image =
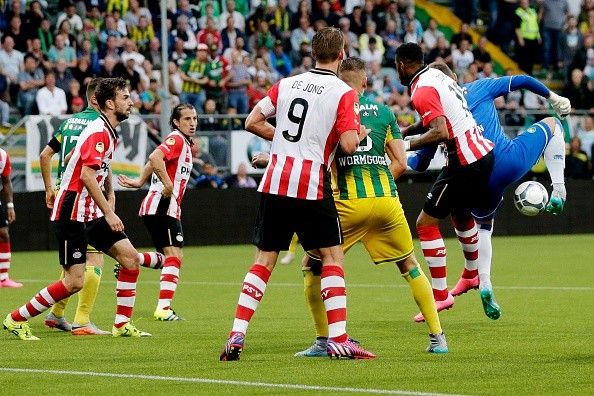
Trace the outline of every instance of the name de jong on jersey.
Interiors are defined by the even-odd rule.
[[[393,112],[389,107],[374,102],[361,95],[359,99],[359,111],[362,125],[371,130],[369,134],[360,144],[357,150],[352,156],[346,155],[338,148],[333,166],[332,178],[335,195],[338,199],[349,199],[392,196],[396,196],[396,186],[386,159],[385,146],[390,140],[402,138]]]
[[[351,130],[360,131],[358,94],[331,71],[319,69],[313,69],[308,72],[280,80],[269,90],[268,95],[259,104],[266,116],[276,115],[275,133],[272,142],[270,160],[258,189],[260,192],[308,200],[319,200],[324,198],[324,191],[330,191],[329,166],[333,159],[341,134]]]

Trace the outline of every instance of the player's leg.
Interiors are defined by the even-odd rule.
[[[294,231],[292,218],[294,214],[294,206],[297,200],[269,194],[262,194],[255,227],[253,242],[257,247],[255,261],[244,278],[236,309],[235,316],[229,337],[220,356],[221,361],[239,360],[243,347],[245,336],[251,319],[261,300],[264,295],[269,278],[278,258],[279,251],[287,249]]]
[[[87,253],[87,258],[85,271],[83,288],[78,294],[78,303],[71,332],[74,335],[111,335],[111,332],[99,329],[95,324],[90,321],[90,316],[94,306],[98,292],[104,265],[104,257],[102,253],[89,246]]]
[[[565,158],[565,145],[562,126],[559,120],[551,116],[540,121],[546,123],[553,132],[551,137],[544,151],[544,159],[551,179],[553,190],[546,208],[547,211],[554,214],[558,214],[562,212],[566,201],[566,191],[564,178]]]
[[[452,214],[452,221],[455,231],[464,255],[464,268],[461,276],[456,285],[451,292],[452,296],[457,296],[467,292],[473,289],[477,289],[479,285],[478,270],[478,259],[479,255],[478,246],[478,232],[477,225],[469,212],[466,216],[462,215],[456,215]]]
[[[8,314],[3,322],[4,328],[23,340],[37,340],[38,338],[32,335],[27,320],[40,314],[50,308],[56,302],[68,297],[82,289],[84,278],[84,263],[86,259],[86,246],[85,227],[84,223],[69,221],[55,223],[59,246],[59,258],[64,270],[64,278],[53,283],[40,291],[28,302],[16,310]]]
[[[298,245],[299,240],[296,234],[294,234],[286,254],[285,255],[280,261],[280,263],[286,265],[292,263],[295,257],[297,245]]]
[[[501,315],[501,309],[495,298],[491,281],[492,247],[492,237],[494,221],[493,216],[476,219],[478,227],[479,239],[479,251],[478,268],[480,284],[480,296],[486,316],[494,320],[498,319]]]
[[[9,271],[11,263],[11,249],[8,222],[0,218],[0,224],[2,225],[6,224],[7,225],[0,228],[0,287],[7,288],[19,288],[23,286],[22,283],[10,279],[9,275]]]
[[[68,321],[65,316],[65,311],[67,304],[70,299],[71,298],[67,297],[55,303],[51,308],[44,322],[45,326],[49,328],[54,328],[62,331],[66,331],[70,332],[72,329],[71,325]],[[61,271],[59,280],[64,278],[64,271]]]
[[[324,304],[321,295],[321,277],[322,265],[320,260],[313,258],[306,254],[303,259],[302,268],[304,283],[304,295],[313,321],[316,334],[316,339],[313,344],[308,348],[295,354],[296,357],[327,357],[328,321]]]

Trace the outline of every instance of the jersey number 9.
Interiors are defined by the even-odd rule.
[[[295,98],[291,103],[288,114],[288,119],[292,122],[298,125],[296,134],[291,134],[288,129],[282,132],[282,136],[287,140],[291,142],[296,142],[300,140],[302,133],[306,115],[308,110],[308,103],[305,99],[301,98]],[[295,114],[295,110],[299,104],[302,108],[300,114]]]

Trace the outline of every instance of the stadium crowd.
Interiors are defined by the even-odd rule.
[[[557,77],[565,81],[561,94],[569,98],[575,110],[594,110],[594,0],[496,0],[472,1],[452,0],[452,7],[463,23],[449,41],[433,18],[425,25],[416,18],[414,0],[169,0],[167,15],[169,62],[162,65],[161,54],[159,1],[142,0],[1,0],[0,29],[2,33],[0,55],[0,125],[10,126],[10,107],[17,108],[21,114],[66,114],[81,111],[85,106],[85,85],[93,76],[110,77],[121,76],[129,82],[136,110],[139,114],[160,114],[160,99],[162,92],[161,69],[167,67],[174,103],[185,102],[193,104],[200,114],[245,114],[265,95],[269,87],[280,78],[309,70],[312,66],[311,41],[314,33],[324,26],[337,26],[344,34],[347,54],[360,56],[366,63],[370,74],[365,96],[391,106],[401,127],[409,125],[416,120],[406,89],[398,80],[394,67],[395,49],[404,42],[416,42],[424,47],[427,62],[443,59],[464,82],[495,76],[491,54],[486,50],[487,38],[513,56],[524,71],[531,74],[536,63],[543,78]],[[510,110],[504,124],[522,126],[534,121],[516,110],[545,110],[546,103],[531,93],[512,93],[498,103],[498,108]],[[575,136],[589,158],[592,153],[592,128],[586,119]],[[213,118],[208,126],[209,130],[226,129],[236,122]],[[476,43],[468,32],[472,26],[485,33]],[[225,135],[215,136],[212,147],[228,145]],[[213,154],[215,165],[222,166],[226,156]],[[157,123],[150,123],[152,133],[160,134]]]

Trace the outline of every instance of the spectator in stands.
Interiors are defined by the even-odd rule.
[[[290,53],[290,57],[292,65],[300,65],[304,57],[308,57],[311,56],[310,42],[306,40],[302,41],[297,49],[293,48],[293,49]],[[345,38],[345,48],[347,42]]]
[[[580,23],[580,30],[583,35],[594,35],[594,9],[590,9],[586,14],[587,16],[585,20]]]
[[[136,44],[133,40],[129,39],[124,39],[124,49],[120,55],[122,64],[127,65],[128,59],[134,59],[134,69],[139,72],[142,68],[142,64],[146,58],[142,54],[138,52]]]
[[[469,48],[469,44],[467,40],[460,40],[458,47],[452,50],[452,62],[454,67],[454,71],[458,76],[462,76],[468,71],[469,67],[474,61],[474,57],[472,53]]]
[[[424,32],[422,38],[425,44],[425,48],[427,52],[434,48],[439,37],[445,37],[444,33],[438,30],[438,25],[436,19],[430,18],[427,29]]]
[[[247,91],[248,95],[249,103],[249,107],[251,108],[255,107],[258,102],[262,99],[267,96],[267,92],[270,87],[270,82],[267,78],[266,72],[260,69],[255,76],[253,84],[249,86]]]
[[[156,37],[155,37],[149,41],[149,49],[145,57],[150,61],[153,66],[155,70],[162,70],[162,64],[160,44],[160,40]]]
[[[226,0],[226,10],[220,14],[220,30],[224,29],[227,25],[227,21],[228,17],[232,16],[234,21],[235,27],[236,27],[243,32],[245,29],[245,19],[243,15],[235,9],[235,0]]]
[[[257,183],[252,177],[248,175],[248,169],[247,164],[243,162],[238,165],[237,173],[228,177],[225,182],[231,188],[250,188],[254,189],[257,188]]]
[[[196,52],[196,56],[187,60],[181,67],[181,77],[183,81],[180,99],[182,103],[189,103],[193,105],[200,114],[203,110],[203,106],[206,96],[204,88],[208,83],[209,80],[206,74],[206,69],[208,61],[208,47],[204,44],[199,44]]]
[[[341,17],[338,22],[338,25],[346,40],[348,39],[352,48],[358,50],[358,36],[350,30],[350,20],[346,17]]]
[[[132,27],[140,26],[140,18],[145,17],[148,25],[152,26],[152,17],[150,11],[145,7],[140,7],[139,0],[129,0],[129,7],[128,11],[124,14],[123,20],[127,25],[129,32]]]
[[[122,37],[126,37],[128,36],[128,32],[126,24],[120,17],[121,17],[121,13],[117,11],[115,11],[111,14],[114,18],[115,23],[117,27],[117,30],[121,33]]]
[[[196,37],[193,32],[188,25],[188,18],[184,15],[180,15],[177,20],[176,25],[176,29],[171,31],[171,35],[175,41],[177,39],[182,41],[184,51],[189,54],[195,51],[198,43]]]
[[[40,40],[41,48],[44,54],[48,54],[49,50],[53,44],[54,40],[54,36],[51,30],[51,24],[48,18],[44,18],[42,21],[40,26],[37,31],[37,35]]]
[[[113,58],[116,62],[120,62],[120,57],[121,49],[118,44],[123,41],[118,41],[117,36],[109,35],[106,44],[99,55],[100,58],[104,60],[109,57]]]
[[[430,63],[438,60],[442,61],[448,65],[453,70],[452,60],[452,56],[451,51],[444,37],[439,37],[436,42],[435,47],[430,51],[426,57],[426,63]]]
[[[36,96],[36,101],[40,116],[41,115],[57,115],[66,114],[68,107],[64,90],[63,90],[55,86],[55,73],[51,71],[45,74],[45,86],[38,90]]]
[[[130,37],[136,44],[140,53],[144,54],[148,53],[149,49],[149,43],[155,36],[152,24],[151,24],[146,16],[140,15],[138,25],[132,25],[130,28]]]
[[[38,37],[31,39],[31,50],[27,53],[35,58],[37,64],[45,70],[50,70],[53,66],[46,54],[42,51],[41,47],[41,43]]]
[[[588,154],[581,149],[581,142],[579,137],[574,136],[571,141],[569,150],[566,155],[565,166],[565,176],[572,179],[591,179],[591,163],[588,158]]]
[[[61,34],[56,36],[54,45],[50,49],[48,53],[48,58],[55,66],[60,59],[64,59],[68,67],[76,67],[76,54],[74,48],[65,44],[65,37]]]
[[[207,65],[205,73],[209,80],[206,86],[206,94],[207,98],[214,99],[218,106],[218,108],[222,110],[226,109],[226,93],[225,88],[230,77],[228,71],[228,62],[223,58],[219,54],[218,46],[215,44],[211,44],[210,49],[210,59]]]
[[[486,49],[488,42],[486,36],[480,36],[477,47],[472,51],[474,59],[474,62],[476,62],[480,72],[482,71],[484,63],[491,62],[491,56]]]
[[[200,30],[197,35],[197,39],[198,43],[206,44],[208,46],[215,44],[218,48],[222,49],[222,42],[221,33],[217,30],[218,25],[213,18],[208,18],[206,21],[206,25],[204,29]]]
[[[245,45],[245,41],[243,36],[242,36],[235,38],[235,43],[234,47],[230,47],[225,50],[222,56],[226,59],[232,59],[233,54],[236,53],[238,54],[240,59],[242,60],[247,57],[249,57],[249,53],[244,49]]]
[[[373,62],[378,62],[381,64],[383,58],[382,53],[377,44],[376,37],[371,37],[366,45],[366,48],[362,49],[360,56],[363,61],[367,64],[367,67],[370,67]]]
[[[56,87],[61,88],[64,92],[68,92],[71,81],[74,79],[71,70],[68,68],[64,59],[60,59],[57,63],[55,69],[55,83]]]
[[[365,23],[363,19],[362,9],[361,6],[354,6],[352,14],[349,15],[351,31],[357,35],[358,37],[364,33],[365,33]]]
[[[228,93],[228,106],[235,108],[238,114],[247,114],[249,109],[248,104],[247,88],[251,83],[251,79],[247,67],[243,61],[243,58],[239,52],[235,52],[231,54],[231,61],[229,82],[227,83]]]
[[[391,67],[395,64],[395,58],[397,49],[401,43],[399,34],[397,30],[397,26],[394,20],[389,19],[387,21],[385,30],[381,34],[386,50],[384,54],[385,62],[384,62],[386,66]],[[345,44],[346,47],[346,41]]]
[[[383,45],[383,41],[381,37],[376,32],[376,27],[377,27],[376,23],[372,21],[368,21],[366,24],[366,28],[365,33],[359,36],[359,51],[362,57],[365,50],[368,49],[368,45],[371,39],[371,38],[375,38],[375,42],[376,46],[375,49],[383,56],[385,49]]]
[[[64,20],[59,26],[56,32],[55,36],[61,35],[63,36],[65,45],[72,47],[76,51],[78,42],[77,44],[76,36],[71,33],[70,24],[68,20]]]
[[[59,15],[55,26],[61,26],[64,20],[69,22],[68,28],[71,30],[67,33],[77,36],[83,29],[83,22],[80,16],[76,12],[76,7],[74,2],[69,2],[66,6],[64,12]]]
[[[318,12],[314,14],[314,20],[324,20],[328,26],[333,26],[338,27],[339,16],[331,10],[330,0],[322,0],[320,4],[320,8]]]
[[[108,14],[112,13],[117,12],[124,14],[127,12],[129,4],[128,0],[106,0],[106,10]]]
[[[69,114],[73,114],[81,112],[85,106],[85,101],[81,93],[81,87],[77,80],[72,80],[66,92],[66,98],[68,106],[67,113]]]
[[[413,43],[420,44],[422,39],[422,37],[417,35],[415,27],[414,21],[410,21],[406,23],[405,28],[405,33],[403,37],[403,43]]]
[[[138,92],[140,91],[140,75],[136,69],[136,63],[133,57],[128,57],[124,65],[124,67],[119,73],[121,77],[127,80],[131,90]]]
[[[87,16],[89,19],[93,24],[98,32],[101,32],[101,30],[104,24],[104,18],[98,6],[92,6]]]
[[[169,84],[170,94],[174,95],[175,97],[179,97],[182,91],[183,82],[179,68],[175,62],[169,61],[168,66]]]
[[[84,98],[86,91],[86,87],[87,85],[95,74],[90,68],[89,60],[87,57],[83,57],[78,60],[76,68],[72,70],[72,74],[73,78],[77,80],[82,88],[81,91]]]
[[[98,51],[92,47],[90,40],[83,40],[81,44],[77,55],[79,60],[85,57],[88,61],[91,74],[98,74],[100,70],[100,64]]]
[[[498,76],[493,70],[493,66],[491,62],[487,62],[483,64],[483,67],[482,71],[477,74],[477,78],[479,79],[488,78],[497,78]]]
[[[558,70],[560,61],[558,49],[562,30],[566,21],[568,10],[568,5],[567,0],[546,0],[542,1],[541,20],[544,58],[543,61],[543,67],[548,71]]]
[[[169,58],[179,66],[183,65],[186,61],[188,59],[188,55],[184,48],[184,41],[179,38],[176,38],[174,44],[173,50]]]
[[[38,67],[35,58],[31,55],[26,55],[24,62],[24,70],[18,74],[18,83],[19,89],[16,104],[23,116],[33,114],[35,107],[35,103],[37,92],[40,88],[44,86],[44,74],[40,67]]]
[[[574,69],[571,73],[571,78],[569,84],[564,85],[563,96],[567,97],[571,102],[572,109],[590,109],[594,108],[594,94],[593,81],[589,81],[589,80],[580,69]]]
[[[594,116],[590,115],[586,115],[581,122],[577,132],[576,136],[580,138],[581,142],[581,149],[586,152],[591,160],[593,159],[594,151]]]
[[[118,30],[116,21],[114,17],[108,14],[105,19],[105,28],[101,32],[99,36],[100,42],[104,44],[108,42],[109,37],[114,37],[116,42],[116,46],[121,46],[121,41],[125,36]]]
[[[396,0],[390,0],[385,11],[380,11],[377,16],[377,20],[379,25],[380,32],[381,31],[385,30],[387,25],[389,21],[393,21],[395,25],[395,30],[397,34],[401,35],[403,30],[402,25],[402,19],[398,11],[397,2]]]
[[[213,29],[218,28],[220,15],[219,1],[205,1],[201,2],[204,6],[204,10],[201,10],[201,16],[198,20],[198,28],[203,30],[207,28],[208,19],[213,19]],[[215,12],[215,4],[218,11]]]
[[[291,27],[292,13],[288,6],[288,0],[279,0],[278,4],[275,8],[271,15],[271,30],[275,36],[282,40],[285,44],[289,42],[291,35]]]
[[[42,22],[46,17],[40,2],[36,0],[29,3],[29,8],[24,15],[23,22],[27,28],[29,36],[36,36],[37,31],[41,25]]]
[[[15,42],[14,48],[19,51],[23,53],[27,52],[28,48],[29,32],[23,32],[21,28],[21,17],[18,15],[13,15],[9,22],[9,26],[6,32],[5,31],[5,36],[11,36]]]
[[[157,79],[153,78],[150,78],[147,88],[142,90],[140,94],[140,99],[141,103],[140,114],[153,114],[155,110],[155,104],[160,101],[160,97],[159,93],[160,85]],[[143,81],[142,85],[145,87],[145,83]]]
[[[462,22],[460,26],[460,28],[459,32],[453,35],[451,39],[452,48],[455,48],[459,46],[459,44],[462,40],[466,40],[471,45],[473,44],[472,37],[469,32],[470,28],[469,24],[464,22]]]
[[[569,68],[572,64],[575,57],[579,50],[584,47],[584,42],[583,37],[577,26],[577,18],[571,15],[567,19],[567,24],[561,36],[559,44],[560,44],[560,62],[563,69],[563,76],[564,80],[567,80],[569,76]]]
[[[18,90],[18,73],[23,70],[24,64],[24,54],[14,48],[14,39],[10,36],[3,36],[1,41],[2,45],[2,49],[0,49],[0,71],[7,79],[9,86],[10,97],[14,100]]]
[[[205,162],[202,168],[202,173],[195,179],[194,184],[194,188],[204,188],[225,189],[228,187],[224,180],[218,175],[218,168],[213,163],[209,162]]]
[[[516,24],[515,29],[517,40],[515,52],[518,65],[526,74],[531,75],[534,64],[539,62],[542,42],[539,29],[538,16],[536,10],[530,7],[529,0],[520,0],[520,5],[516,10]]]
[[[275,45],[273,51],[270,51],[271,64],[275,71],[282,77],[286,77],[290,75],[292,71],[293,67],[291,61],[289,57],[283,50],[283,42],[280,40],[276,40]]]
[[[203,116],[200,120],[200,129],[203,131],[219,131],[223,129],[222,124],[222,118],[214,117],[219,114],[216,101],[212,99],[207,99],[204,104],[204,111]]]
[[[198,21],[198,11],[193,8],[190,4],[189,0],[180,0],[174,19],[176,20],[182,15],[186,16],[188,25],[193,32],[197,32],[199,28]]]
[[[313,29],[311,28],[309,18],[303,15],[299,20],[299,27],[293,30],[290,38],[292,48],[295,49],[300,48],[301,43],[306,42],[308,43],[308,51],[311,52],[310,44],[312,40],[315,33]]]
[[[228,16],[226,19],[226,26],[221,32],[221,38],[223,49],[224,50],[235,47],[236,40],[240,37],[244,39],[242,31],[235,26],[235,21],[233,16]]]
[[[422,25],[415,15],[415,10],[414,6],[409,6],[406,10],[404,19],[402,21],[402,25],[405,26],[410,22],[412,22],[414,26],[415,32],[417,37],[421,38],[423,35],[423,29]]]
[[[258,30],[250,39],[250,48],[255,49],[259,49],[263,47],[267,50],[272,50],[274,47],[275,38],[270,31],[268,22],[263,20],[259,22]]]
[[[142,80],[148,85],[150,81],[150,79],[155,79],[158,81],[157,82],[161,83],[161,74],[160,72],[153,69],[153,66],[151,62],[147,59],[145,59],[142,64],[142,65],[141,69],[139,73],[141,77],[141,81]]]
[[[207,163],[214,164],[214,159],[210,153],[203,151],[202,146],[202,141],[197,135],[193,139],[193,144],[191,148],[193,164],[193,170],[192,174],[197,174],[199,175],[203,173],[203,166]],[[188,184],[194,186],[195,184],[195,180],[192,176]]]

